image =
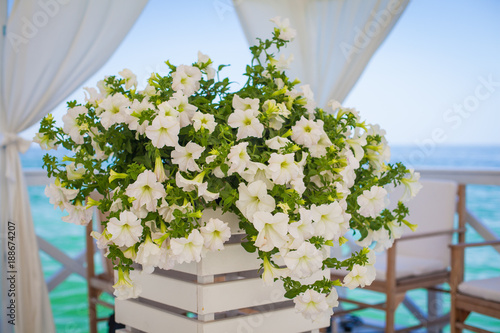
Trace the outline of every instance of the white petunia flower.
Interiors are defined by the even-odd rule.
[[[168,179],[165,170],[162,159],[160,155],[157,155],[155,159],[155,166],[154,171],[157,181],[161,183],[165,182]]]
[[[150,126],[146,127],[146,136],[151,140],[153,145],[158,148],[162,148],[166,146],[174,147],[178,145],[178,136],[180,129],[180,125],[178,119],[170,116],[165,116],[157,115]]]
[[[328,102],[328,106],[333,110],[331,111],[336,111],[338,109],[342,107],[340,102],[339,102],[336,100],[333,99]]]
[[[208,222],[200,230],[202,235],[204,239],[204,247],[212,251],[220,250],[224,250],[224,243],[230,239],[231,235],[231,231],[228,224],[219,219],[215,218],[210,218]]]
[[[126,68],[121,71],[117,73],[124,78],[125,82],[125,89],[128,90],[133,87],[137,88],[138,83],[136,75],[129,69]]]
[[[176,185],[181,188],[186,192],[197,190],[198,186],[202,184],[205,173],[205,171],[199,174],[191,180],[184,177],[182,175],[180,172],[177,172],[176,177]]]
[[[413,169],[411,169],[409,173],[405,175],[405,177],[401,180],[401,184],[404,185],[404,192],[401,198],[400,197],[400,201],[404,202],[408,202],[411,198],[415,197],[421,189],[423,187],[421,183],[419,183],[420,175],[420,173],[416,172],[415,173]]]
[[[268,169],[266,165],[262,163],[255,162],[249,161],[247,167],[244,172],[240,173],[241,177],[249,183],[259,180],[263,181],[267,185],[267,189],[271,190],[275,185],[269,180],[270,174]]]
[[[169,101],[165,101],[158,105],[158,115],[169,117],[179,118],[179,112],[171,105]]]
[[[91,221],[93,212],[92,209],[86,209],[86,206],[79,201],[77,201],[74,206],[68,202],[64,203],[65,210],[70,214],[61,218],[64,222],[71,223],[78,225],[87,225]]]
[[[332,240],[336,241],[347,232],[349,228],[350,214],[346,214],[340,205],[336,200],[334,203],[319,205],[321,206],[312,205],[311,208],[314,230],[314,235],[324,237],[325,240]]]
[[[353,267],[352,271],[347,274],[344,278],[343,282],[343,286],[348,288],[352,290],[358,287],[358,286],[363,287],[370,285],[373,281],[372,277],[373,277],[371,270],[367,267],[356,264]]]
[[[302,85],[300,88],[302,91],[301,95],[305,98],[306,102],[305,108],[307,109],[309,115],[312,116],[314,115],[314,112],[317,105],[314,99],[314,92],[313,94],[311,87],[310,89],[310,85]]]
[[[174,152],[173,150],[171,154],[172,158],[172,163],[179,165],[179,170],[186,172],[187,171],[195,171],[200,172],[201,170],[195,161],[198,157],[199,159],[205,148],[191,141],[186,144],[185,148],[181,146],[176,146]]]
[[[36,133],[33,139],[33,142],[38,143],[40,146],[42,150],[49,150],[53,149],[57,150],[58,145],[55,144],[57,140],[58,139],[50,139],[49,135],[40,133]]]
[[[146,128],[149,124],[149,121],[145,120],[142,124],[139,124],[139,119],[143,111],[150,109],[154,110],[155,108],[152,103],[148,102],[147,98],[143,98],[142,103],[135,99],[132,104],[128,110],[128,116],[126,121],[130,130],[134,130],[141,134],[144,134]]]
[[[359,246],[366,247],[371,246],[372,243],[376,242],[376,244],[373,248],[373,251],[377,252],[381,252],[386,250],[392,246],[395,239],[401,238],[403,231],[403,226],[396,221],[392,221],[387,223],[388,230],[383,227],[378,230],[368,230],[367,236],[361,241],[355,241]]]
[[[312,289],[307,289],[305,292],[300,294],[293,299],[297,312],[300,312],[305,318],[310,320],[315,321],[324,317],[326,313],[331,314],[331,308],[327,302],[325,294],[316,291]]]
[[[291,111],[287,109],[285,103],[279,103],[277,104],[275,100],[266,100],[263,104],[262,108],[264,113],[268,116],[269,120],[269,126],[274,129],[277,130],[281,129],[284,122],[290,115]]]
[[[90,234],[90,236],[94,238],[96,240],[96,244],[99,249],[107,249],[110,241],[111,236],[105,229],[102,234],[98,233],[97,231],[93,230]]]
[[[193,116],[197,110],[196,106],[189,104],[188,97],[179,91],[173,94],[172,98],[169,99],[169,103],[179,114],[180,126],[181,128],[186,126],[191,125]]]
[[[296,35],[296,30],[290,27],[290,23],[288,18],[281,20],[281,16],[277,16],[273,18],[270,21],[276,24],[278,28],[278,35],[277,37],[285,41],[290,41],[294,39]]]
[[[312,120],[307,119],[302,116],[300,120],[292,127],[292,140],[298,144],[303,145],[309,148],[318,143],[320,139],[322,134],[324,133],[323,128],[323,123],[320,119],[316,122]]]
[[[278,150],[284,147],[288,144],[292,142],[286,138],[280,137],[281,136],[276,136],[266,141],[265,142],[265,143],[269,148],[274,150]]]
[[[365,217],[369,217],[376,218],[384,208],[388,205],[389,201],[387,197],[387,192],[384,188],[377,186],[373,186],[368,190],[364,190],[362,195],[357,198],[357,202],[360,206],[358,213]]]
[[[277,71],[282,72],[287,69],[289,69],[292,62],[293,62],[294,58],[293,54],[291,54],[288,58],[283,54],[282,53],[277,61],[276,59],[271,57],[268,62],[273,66],[275,66]]]
[[[121,93],[117,93],[113,95],[106,97],[98,106],[104,110],[100,115],[101,123],[105,129],[109,129],[112,125],[120,123],[125,123],[127,119],[128,115],[128,109],[131,104],[129,99]]]
[[[69,189],[62,187],[58,181],[54,183],[47,185],[44,192],[47,197],[49,197],[49,202],[54,205],[54,209],[58,207],[63,211],[65,207],[64,206],[71,200],[75,198],[80,191],[76,189]]]
[[[119,198],[115,200],[114,199],[111,205],[110,210],[112,212],[117,212],[123,209],[123,205],[122,200],[123,199]]]
[[[321,251],[317,249],[314,245],[308,242],[303,242],[297,250],[288,252],[284,257],[284,261],[286,265],[290,270],[290,275],[292,278],[296,278],[300,279],[309,277],[316,272],[320,270],[323,264],[323,256]]]
[[[283,155],[275,153],[272,153],[268,161],[269,165],[268,167],[271,173],[271,177],[274,183],[281,185],[288,183],[300,175],[300,170],[298,166],[295,162],[293,153]]]
[[[105,94],[98,93],[96,89],[92,87],[85,87],[82,89],[86,92],[84,93],[85,97],[84,98],[86,102],[90,103],[92,106],[97,107],[100,102],[105,98]]]
[[[202,74],[200,70],[196,67],[183,65],[179,65],[176,69],[176,71],[172,73],[172,89],[177,92],[178,91],[182,91],[185,95],[190,96],[200,88],[200,81]]]
[[[287,232],[289,219],[287,214],[281,213],[277,213],[274,215],[268,212],[262,211],[258,211],[253,214],[253,219],[252,223],[259,233],[255,241],[255,245],[262,251],[269,252],[275,247],[280,248],[288,242]]]
[[[245,111],[247,110],[251,110],[255,111],[254,115],[257,116],[259,112],[258,113],[259,107],[259,99],[255,98],[254,99],[250,98],[244,98],[244,99],[235,94],[232,101],[232,105],[235,110],[241,110]]]
[[[166,249],[162,248],[152,241],[149,235],[148,235],[143,243],[141,243],[138,249],[136,259],[135,257],[135,262],[141,264],[144,272],[149,274],[153,272],[154,268],[158,266],[160,262],[162,257],[166,256]]]
[[[248,137],[254,137],[261,138],[264,130],[264,126],[262,125],[254,114],[254,111],[250,109],[245,111],[237,109],[229,116],[228,121],[228,125],[234,128],[238,128],[237,137],[238,140]]]
[[[267,256],[263,258],[263,268],[262,279],[264,283],[264,285],[268,286],[272,286],[274,284],[274,280],[283,276],[287,274],[285,274],[286,269],[280,268],[278,268],[272,265]]]
[[[133,207],[131,207],[130,211],[135,214],[138,218],[142,219],[146,218],[146,217],[149,213],[148,209],[147,211],[145,204],[144,206],[142,206],[137,209]]]
[[[175,204],[173,205],[168,205],[168,201],[167,203],[163,197],[161,206],[158,208],[158,212],[165,222],[170,222],[174,220],[174,218],[173,214],[175,210],[178,210],[184,214],[188,212],[188,211],[192,211],[193,207],[192,208],[191,203],[187,203],[186,205],[180,206]]]
[[[346,143],[350,146],[354,153],[355,158],[359,163],[364,156],[365,152],[363,147],[367,145],[367,141],[366,139],[367,135],[368,134],[364,133],[361,135],[356,131],[353,137],[354,138],[348,138],[346,139]]]
[[[182,176],[180,172],[177,172],[176,177],[176,185],[181,188],[186,192],[188,192],[196,190],[199,197],[203,197],[207,203],[208,202],[213,201],[219,197],[219,194],[208,191],[208,182],[203,182],[204,174],[205,176],[206,171],[204,171],[191,180],[187,179]]]
[[[138,93],[141,94],[143,94],[149,97],[156,96],[154,95],[159,95],[159,93],[154,86],[153,86],[148,83],[146,87],[145,87],[143,91],[139,91]],[[154,73],[151,75],[154,76]]]
[[[192,120],[193,122],[193,126],[196,131],[198,131],[202,128],[206,129],[211,133],[214,131],[217,124],[215,121],[215,117],[211,114],[206,114],[199,111],[196,111],[193,116]]]
[[[272,196],[268,194],[266,184],[262,181],[258,180],[249,184],[248,186],[243,183],[240,183],[238,189],[239,194],[239,198],[236,202],[236,206],[240,211],[248,220],[252,221],[254,214],[259,211],[262,212],[272,212],[275,208],[275,200]]]
[[[156,180],[156,176],[152,170],[146,170],[139,175],[136,181],[128,186],[125,192],[126,195],[132,198],[135,198],[133,205],[135,209],[139,209],[140,207],[145,206],[148,211],[152,212],[156,211],[157,200],[165,196],[166,194],[165,190],[162,184]]]
[[[338,294],[335,287],[332,287],[331,290],[330,295],[329,293],[326,297],[327,304],[328,304],[330,308],[339,307]]]
[[[82,129],[77,118],[79,115],[88,113],[88,109],[83,106],[76,106],[76,107],[69,109],[65,115],[62,118],[64,124],[63,131],[70,136],[73,141],[77,144],[84,144],[84,139],[80,132]]]
[[[250,158],[247,152],[248,142],[242,142],[237,145],[232,147],[231,148],[229,153],[227,156],[230,166],[228,173],[231,174],[234,172],[241,174],[245,170],[247,166],[250,161]]]
[[[367,147],[365,155],[369,161],[371,166],[375,169],[375,174],[378,175],[387,168],[385,162],[388,162],[390,159],[390,147],[385,144],[381,143],[376,146],[370,146],[370,148]]]
[[[211,64],[207,65],[204,65],[210,62],[211,60],[209,56],[202,53],[203,52],[198,51],[198,60],[197,64],[203,67],[206,72],[207,76],[207,80],[210,80],[214,78],[215,76],[216,71],[215,70],[212,66]]]
[[[320,137],[319,141],[314,145],[308,148],[310,152],[312,157],[319,158],[325,156],[327,153],[327,148],[331,147],[333,145],[327,134],[323,132]]]
[[[193,229],[187,238],[171,238],[170,243],[171,250],[178,263],[188,262],[187,263],[194,261],[199,262],[201,259],[201,255],[204,243],[204,238],[197,229]]]
[[[128,272],[128,271],[124,272],[119,268],[117,282],[113,286],[114,290],[113,294],[115,295],[118,300],[124,300],[130,298],[137,298],[141,294],[142,290],[142,286],[137,282],[138,278],[141,273],[136,271],[136,270]]]
[[[75,180],[80,179],[85,175],[86,171],[82,164],[78,164],[76,167],[74,162],[70,163],[71,164],[66,165],[66,171],[68,179],[69,180]]]
[[[114,217],[110,218],[107,224],[106,229],[111,235],[110,240],[114,242],[117,246],[125,246],[129,247],[134,245],[138,242],[142,234],[143,230],[140,219],[138,219],[136,215],[129,211],[125,211],[120,213],[120,218],[118,219]]]
[[[197,186],[197,188],[199,197],[203,197],[204,199],[207,203],[217,199],[219,198],[219,193],[216,193],[208,191],[208,184],[209,183],[205,182]]]
[[[310,210],[303,208],[299,209],[300,216],[300,220],[296,222],[289,224],[288,229],[289,234],[293,237],[293,241],[290,246],[291,249],[296,249],[301,246],[304,241],[311,238],[314,234],[314,228],[312,224],[312,219],[313,215]]]

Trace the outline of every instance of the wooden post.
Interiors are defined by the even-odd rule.
[[[387,254],[386,289],[386,303],[385,307],[386,313],[386,322],[385,333],[394,333],[395,317],[395,311],[397,306],[396,295],[396,274],[395,270],[396,260],[396,242],[392,247],[388,249]]]
[[[95,276],[94,267],[94,248],[93,239],[90,235],[93,229],[93,218],[89,223],[86,228],[86,259],[87,267],[86,265],[87,277],[88,296],[89,312],[89,329],[90,333],[97,333],[97,312],[95,300],[98,296],[98,292],[91,284],[91,279]]]
[[[457,246],[451,246],[451,263],[450,286],[451,301],[450,322],[450,328],[452,333],[459,333],[463,331],[456,327],[456,323],[463,317],[456,309],[456,298],[458,286],[463,280],[464,276],[464,248]]]
[[[459,184],[458,189],[458,202],[457,206],[458,220],[458,228],[465,228],[466,224],[467,213],[466,206],[466,185],[464,184]],[[464,243],[465,241],[465,232],[459,232],[458,237],[458,243]]]

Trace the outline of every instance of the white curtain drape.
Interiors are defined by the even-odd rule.
[[[146,5],[147,0],[19,0],[14,3],[6,24],[5,33],[0,43],[0,190],[2,245],[2,323],[1,332],[31,333],[36,332],[50,333],[55,331],[48,295],[40,262],[27,191],[18,154],[30,146],[17,134],[37,122],[84,82],[106,62],[122,41]],[[15,224],[15,287],[16,315],[15,326],[9,325],[5,310],[11,298],[7,292],[10,287],[5,275],[8,270],[8,220]],[[1,8],[0,13],[5,18],[5,8]],[[1,7],[7,7],[4,0]]]
[[[287,72],[291,78],[298,77],[303,84],[309,84],[320,107],[325,107],[330,98],[342,102],[353,87],[367,65],[372,56],[391,30],[408,4],[409,0],[248,0],[232,0],[237,12],[248,41],[253,45],[256,37],[266,38],[270,37],[274,24],[268,20],[276,16],[290,19],[291,26],[297,30],[297,36],[283,53],[294,55],[294,60]]]

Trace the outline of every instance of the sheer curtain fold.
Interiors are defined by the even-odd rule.
[[[55,332],[50,304],[40,261],[27,190],[24,180],[19,155],[26,147],[26,142],[18,137],[18,133],[36,123],[84,82],[106,62],[122,41],[146,5],[147,0],[83,0],[79,1],[59,0],[17,0],[6,22],[6,33],[0,40],[0,207],[2,245],[2,274],[6,274],[7,254],[6,249],[8,221],[14,222],[16,230],[16,326],[9,325],[6,316],[2,315],[0,331],[22,333],[42,332],[47,333]],[[7,293],[6,277],[2,275],[2,309],[10,299]],[[3,23],[6,16],[6,7],[0,10]],[[6,6],[6,2],[2,0],[2,6]]]
[[[273,28],[269,19],[278,16],[290,19],[291,26],[297,30],[297,36],[283,53],[294,55],[294,60],[288,73],[291,78],[299,77],[303,84],[310,84],[320,107],[325,107],[330,99],[335,99],[342,102],[358,80],[374,53],[384,40],[395,24],[410,0],[252,0],[233,0],[234,4],[247,39],[253,45],[256,37],[269,37]]]

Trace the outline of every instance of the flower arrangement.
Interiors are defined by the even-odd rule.
[[[218,78],[224,65],[214,68],[211,58],[199,52],[196,64],[175,66],[166,61],[171,71],[166,77],[153,72],[144,90],[138,91],[136,76],[127,69],[98,83],[98,89],[86,88],[85,103],[69,102],[62,129],[56,126],[51,114],[44,118],[35,140],[46,150],[61,145],[74,153],[60,161],[48,154],[44,156],[44,167],[55,182],[44,190],[53,205],[70,213],[62,220],[81,225],[89,223],[93,205],[109,216],[103,223],[103,233],[92,233],[100,248],[105,248],[118,273],[115,294],[118,298],[138,297],[140,290],[132,263],[142,264],[142,274],[152,272],[154,268],[169,269],[178,263],[200,261],[207,251],[221,251],[232,234],[224,219],[212,218],[206,223],[200,223],[205,210],[218,208],[236,214],[240,220],[239,227],[246,232],[242,246],[249,252],[256,252],[262,263],[262,278],[266,284],[281,278],[288,298],[293,299],[298,310],[312,320],[332,313],[332,308],[338,304],[335,286],[362,287],[375,279],[374,256],[369,246],[376,242],[376,250],[389,247],[400,236],[403,223],[413,227],[405,220],[408,210],[401,201],[393,211],[387,209],[387,187],[403,185],[407,188],[403,201],[414,195],[418,189],[418,175],[401,164],[388,164],[389,148],[381,128],[361,121],[357,111],[331,100],[326,111],[316,106],[310,87],[287,77],[285,71],[291,58],[276,55],[296,34],[287,21],[276,18],[273,36],[250,48],[253,58],[245,73],[249,80],[239,91],[231,91],[229,78]],[[349,229],[357,232],[365,248],[344,261],[330,256],[330,248],[344,245]],[[307,284],[304,279],[325,268],[346,268],[350,273],[341,281],[320,280]]]

